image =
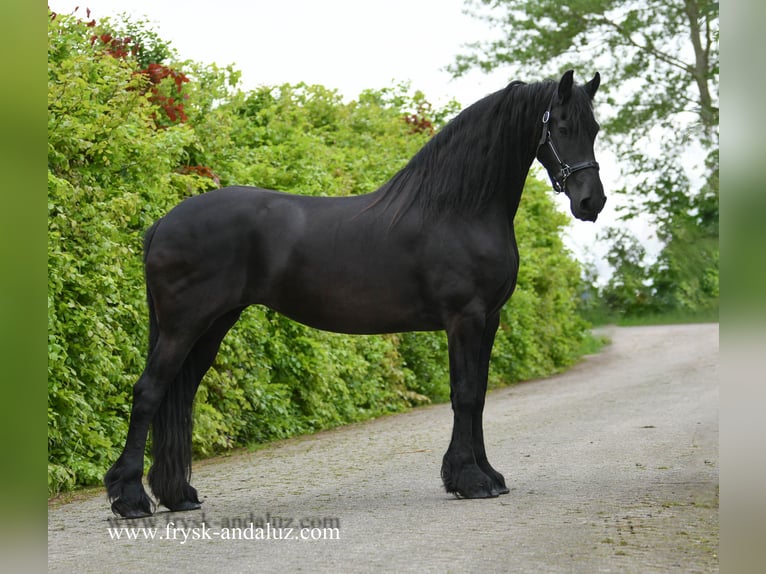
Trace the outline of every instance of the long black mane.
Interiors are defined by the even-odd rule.
[[[474,213],[480,212],[499,191],[518,187],[519,193],[527,175],[529,165],[533,159],[540,134],[540,118],[556,87],[556,82],[549,81],[527,84],[516,80],[503,89],[489,95],[463,110],[441,130],[390,180],[378,190],[379,198],[376,202],[397,203],[399,215],[403,210],[401,201],[407,207],[417,204],[425,217],[437,215],[447,210]]]

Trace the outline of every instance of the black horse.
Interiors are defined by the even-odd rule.
[[[482,419],[491,349],[499,321],[499,311],[514,291],[519,263],[513,223],[527,174],[535,157],[545,166],[555,189],[568,195],[574,217],[594,222],[606,202],[592,146],[599,128],[590,105],[601,80],[598,74],[584,86],[574,85],[572,70],[559,80],[528,84],[516,81],[465,109],[436,135],[393,178],[372,194],[342,198],[304,197],[255,188],[229,187],[184,200],[148,230],[143,248],[150,322],[149,351],[145,370],[134,387],[129,429],[123,452],[104,478],[113,511],[127,518],[149,515],[154,507],[141,482],[146,441],[150,423],[153,430],[153,464],[147,479],[159,503],[174,511],[200,508],[196,490],[190,484],[192,403],[200,381],[213,362],[223,338],[247,306],[261,303],[295,320],[328,331],[363,334],[442,329],[447,331],[454,428],[440,473],[447,491],[466,498],[492,497],[508,492],[503,476],[489,464],[485,450]]]

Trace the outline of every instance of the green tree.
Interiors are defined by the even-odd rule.
[[[613,272],[602,292],[603,299],[610,311],[619,315],[640,315],[652,311],[652,292],[649,275],[646,263],[646,250],[634,235],[623,229],[611,228],[605,233],[606,239],[612,242],[612,247],[607,257],[608,263],[613,267]]]
[[[623,219],[648,215],[665,247],[655,270],[676,269],[674,280],[656,281],[656,295],[666,302],[681,300],[676,287],[691,285],[693,276],[717,278],[718,198],[718,121],[719,49],[718,2],[707,0],[581,0],[560,2],[552,0],[468,0],[469,10],[498,30],[497,38],[468,45],[466,53],[459,55],[450,70],[458,76],[475,67],[487,71],[504,68],[523,77],[536,77],[542,68],[547,75],[572,66],[586,76],[599,68],[604,76],[603,89],[607,97],[601,132],[616,152],[627,186],[618,192],[624,194]],[[700,268],[673,260],[682,254],[677,245],[683,242],[698,250],[692,259]],[[707,294],[717,293],[716,285],[706,290]],[[717,304],[704,296],[706,306]]]

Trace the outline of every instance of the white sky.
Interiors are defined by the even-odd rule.
[[[402,81],[410,81],[413,89],[421,90],[432,103],[439,106],[454,98],[465,106],[505,86],[510,79],[534,81],[551,77],[555,70],[541,70],[540,78],[510,78],[510,70],[501,70],[489,75],[474,71],[459,79],[453,79],[445,69],[467,43],[487,38],[494,34],[487,24],[463,13],[464,0],[394,0],[364,2],[360,0],[219,0],[215,2],[196,0],[48,0],[52,11],[69,14],[79,5],[78,15],[85,19],[85,8],[90,8],[92,17],[98,19],[123,13],[150,21],[154,30],[177,50],[180,58],[219,65],[233,64],[242,74],[242,89],[251,89],[257,86],[304,82],[336,89],[347,100],[355,99],[363,89],[380,88]],[[612,194],[597,223],[573,222],[566,232],[566,242],[581,261],[590,260],[604,273],[606,246],[596,240],[597,233],[616,222],[616,196]],[[608,196],[620,176],[615,161],[597,147],[597,158],[601,165],[601,176]],[[567,199],[563,195],[556,199],[559,207],[569,212]],[[648,230],[638,229],[638,237],[645,238]],[[578,78],[582,83],[591,78]]]
[[[504,86],[510,78],[507,71],[488,76],[478,73],[454,81],[444,69],[460,50],[462,44],[487,37],[488,25],[462,13],[464,0],[392,0],[369,2],[358,0],[219,0],[215,2],[196,0],[49,0],[52,11],[70,13],[78,5],[78,14],[85,18],[85,7],[90,8],[92,17],[97,19],[126,12],[132,16],[147,18],[161,37],[175,47],[181,58],[222,65],[233,64],[242,72],[243,87],[247,89],[262,85],[304,82],[337,89],[346,99],[353,99],[364,89],[385,87],[395,81],[411,81],[413,88],[423,91],[435,105],[454,98],[467,105]]]

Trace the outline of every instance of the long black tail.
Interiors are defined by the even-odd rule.
[[[192,455],[192,406],[195,393],[199,382],[193,367],[193,359],[188,357],[181,370],[167,391],[152,421],[152,452],[153,464],[147,477],[152,490],[159,503],[173,510],[182,509],[185,504],[199,502],[196,490],[190,486]]]

